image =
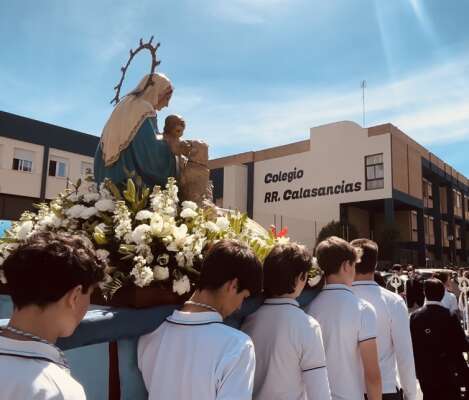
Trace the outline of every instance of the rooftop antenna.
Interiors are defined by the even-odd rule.
[[[362,94],[362,98],[363,122],[362,126],[365,127],[365,91],[367,84],[366,80],[364,80],[361,82]]]

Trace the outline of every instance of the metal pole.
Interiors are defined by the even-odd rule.
[[[361,82],[362,94],[362,100],[363,118],[363,127],[365,127],[365,89],[367,85],[366,80],[364,80]]]

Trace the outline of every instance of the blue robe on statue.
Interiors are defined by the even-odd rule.
[[[135,171],[136,174],[142,178],[144,184],[151,189],[156,185],[163,187],[165,186],[169,177],[176,177],[176,160],[169,146],[165,140],[159,140],[156,136],[157,132],[156,125],[156,118],[147,118],[142,124],[128,147],[121,151],[118,161],[111,165],[106,167],[103,159],[101,145],[97,148],[94,161],[94,176],[95,180],[99,185],[106,178],[110,179],[116,185],[126,184],[128,177],[126,170],[130,172]]]

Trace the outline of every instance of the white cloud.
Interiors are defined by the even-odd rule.
[[[171,107],[186,117],[189,136],[203,139],[211,145],[211,156],[216,157],[240,151],[248,151],[271,146],[285,144],[293,141],[307,139],[310,127],[342,120],[352,120],[362,124],[362,113],[361,90],[357,79],[356,87],[347,87],[323,88],[319,91],[313,88],[304,88],[293,91],[289,88],[275,94],[275,99],[259,97],[248,101],[228,102],[225,96],[206,91],[198,96],[196,88],[182,88],[181,93],[176,93],[175,100]],[[367,97],[367,126],[390,122],[424,145],[442,142],[465,140],[469,139],[469,80],[465,77],[469,68],[469,57],[459,57],[439,66],[419,71],[397,81],[378,85],[368,82]]]

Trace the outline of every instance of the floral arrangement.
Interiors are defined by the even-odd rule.
[[[121,191],[109,180],[98,186],[90,181],[84,191],[81,180],[47,204],[39,204],[37,213],[24,212],[19,221],[15,222],[0,241],[0,280],[5,281],[1,266],[5,258],[33,233],[46,230],[63,231],[80,235],[93,242],[99,258],[105,266],[105,280],[101,286],[102,293],[109,298],[124,285],[135,285],[141,287],[153,285],[169,288],[180,295],[190,292],[197,279],[206,246],[221,239],[235,239],[248,244],[262,261],[276,243],[289,243],[285,229],[278,234],[275,230],[267,231],[241,213],[221,210],[213,206],[201,207],[191,201],[179,202],[177,185],[174,179],[169,179],[165,189],[155,185],[152,193],[137,180],[128,179],[126,189]],[[318,276],[318,271],[315,267],[310,275],[311,280]]]

